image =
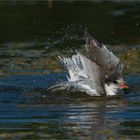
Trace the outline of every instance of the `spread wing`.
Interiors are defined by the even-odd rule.
[[[93,62],[81,54],[80,53],[76,53],[78,54],[72,56],[72,58],[63,58],[59,57],[60,61],[64,68],[67,73],[67,77],[69,82],[72,83],[72,82],[75,83],[75,87],[80,91],[84,91],[89,94],[92,95],[99,95],[104,93],[104,90],[102,86],[101,79],[101,73],[100,69],[96,63],[94,62]]]
[[[110,51],[106,48],[106,46],[98,41],[93,37],[86,31],[85,30],[85,34],[84,36],[86,43],[86,51],[87,51],[86,53],[87,57],[98,65],[104,74],[105,78],[111,79],[110,78],[116,79],[115,78],[122,75],[123,68],[123,64],[121,64],[119,58],[118,58]]]
[[[93,62],[84,56],[85,55],[79,54],[80,56],[83,67],[83,71],[86,73],[87,77],[87,79],[91,84],[99,93],[103,93],[103,89],[101,81],[102,77],[102,74],[100,69],[98,65],[94,62]]]

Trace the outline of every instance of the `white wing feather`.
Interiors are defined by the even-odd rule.
[[[79,91],[83,91],[93,96],[94,95],[98,96],[104,92],[104,91],[101,84],[101,75],[100,68],[93,62],[81,54],[80,53],[76,53],[78,54],[72,56],[72,58],[63,58],[59,57],[60,61],[64,67],[67,73],[68,81],[72,83],[72,82],[76,85],[74,85]]]

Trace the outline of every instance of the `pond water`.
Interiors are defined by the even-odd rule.
[[[59,1],[25,1],[21,2],[13,0],[6,2],[0,2],[0,77],[0,139],[52,139],[91,140],[97,139],[110,140],[126,139],[127,140],[138,140],[140,137],[140,65],[139,61],[140,55],[140,3],[136,1],[112,1],[108,2],[100,1],[95,2],[91,1],[83,2],[70,0],[58,2]],[[104,97],[100,98],[91,97],[83,93],[76,93],[72,94],[65,92],[60,92],[52,93],[47,91],[47,88],[52,85],[61,81],[66,80],[65,74],[62,69],[57,60],[57,55],[63,55],[68,56],[74,53],[75,50],[82,50],[84,46],[83,33],[85,27],[88,27],[89,32],[93,34],[118,56],[125,65],[125,79],[129,86],[129,90],[125,91],[127,94],[122,94],[118,97],[114,98],[108,98]]]

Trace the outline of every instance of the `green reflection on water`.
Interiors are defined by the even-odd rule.
[[[0,2],[0,43],[0,57],[1,61],[0,63],[1,69],[0,74],[1,76],[5,75],[26,74],[31,74],[31,70],[33,74],[39,74],[41,70],[45,73],[47,72],[45,70],[52,72],[57,72],[61,71],[59,65],[56,60],[58,55],[65,54],[69,54],[73,53],[73,50],[77,50],[83,47],[84,43],[83,36],[84,28],[88,27],[89,31],[95,35],[101,41],[106,44],[117,45],[123,45],[123,48],[127,48],[127,46],[132,46],[140,43],[139,33],[140,34],[139,26],[140,12],[140,4],[131,2],[125,3],[109,2],[111,3],[86,1],[85,2],[75,1],[60,1],[46,1],[42,2],[36,1],[25,1],[21,2],[17,1],[10,1],[8,2]],[[122,55],[122,59],[125,59],[125,63],[130,67],[129,72],[139,73],[139,66],[135,64],[135,68],[130,66],[131,62],[126,57],[129,52],[133,54],[134,52],[130,50],[124,54],[117,53]],[[135,54],[130,57],[135,57],[134,62],[140,57],[138,52],[136,60]],[[112,50],[113,50],[117,47],[113,45]],[[122,46],[120,46],[119,48],[120,50]],[[55,58],[51,56],[53,56],[57,57]]]

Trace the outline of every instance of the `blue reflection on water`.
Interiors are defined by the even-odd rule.
[[[138,127],[136,124],[140,122],[140,110],[139,106],[140,100],[139,92],[140,76],[126,76],[126,80],[128,84],[131,88],[127,94],[118,99],[100,99],[87,100],[85,95],[85,101],[81,100],[80,97],[72,101],[67,103],[62,101],[60,103],[57,96],[51,100],[45,97],[48,96],[43,97],[44,93],[47,94],[47,92],[42,93],[43,89],[44,91],[51,85],[61,81],[66,80],[65,74],[49,74],[47,75],[42,75],[20,76],[13,76],[2,78],[0,80],[0,132],[4,132],[10,134],[12,138],[18,136],[22,138],[27,138],[29,133],[36,138],[53,138],[54,135],[56,139],[59,133],[61,134],[60,138],[67,137],[70,135],[75,139],[78,135],[82,138],[86,138],[88,136],[97,138],[104,137],[113,133],[117,136],[121,136],[125,137],[127,134],[129,137],[133,137],[127,133],[129,125],[129,131],[133,132],[138,137],[137,131]],[[109,132],[106,134],[103,133],[105,131]],[[133,125],[132,121],[137,123]],[[122,130],[118,133],[118,129]],[[19,131],[19,134],[15,133]],[[97,134],[101,132],[103,134]],[[90,97],[87,95],[88,99]]]

